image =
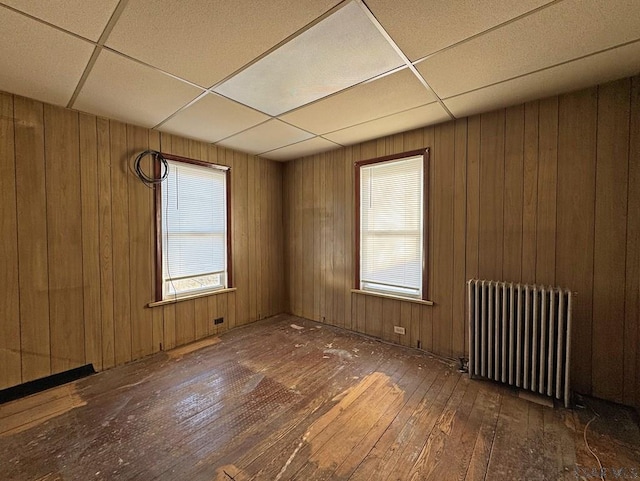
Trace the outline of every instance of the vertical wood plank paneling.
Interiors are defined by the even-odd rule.
[[[81,187],[79,157],[79,138],[78,113],[45,104],[44,111],[45,138],[46,191],[47,195],[47,239],[49,266],[49,286],[51,342],[51,366],[53,374],[85,364],[83,280],[82,265],[82,226]]]
[[[260,261],[260,266],[261,280],[258,285],[259,312],[257,317],[262,318],[268,317],[270,311],[269,292],[275,293],[276,289],[273,284],[272,275],[275,269],[272,266],[272,262],[276,249],[276,237],[270,230],[272,225],[271,212],[275,203],[275,196],[273,195],[275,184],[275,179],[272,171],[267,168],[268,160],[259,158],[260,172],[260,178],[264,179],[264,183],[258,180],[258,187],[260,191],[259,237],[256,242],[257,248],[257,254]],[[267,246],[265,256],[265,246]]]
[[[324,204],[323,225],[323,238],[322,251],[323,261],[322,265],[323,273],[323,282],[325,286],[325,293],[323,301],[323,315],[328,324],[335,325],[335,316],[333,310],[334,305],[333,252],[333,227],[335,224],[334,201],[333,197],[334,189],[334,183],[333,174],[335,170],[334,154],[328,153],[325,157],[322,167],[321,174],[321,185],[323,189]]]
[[[247,214],[249,219],[247,236],[248,244],[247,258],[250,266],[255,266],[259,261],[256,248],[256,234],[257,204],[259,203],[255,197],[256,191],[256,184],[259,173],[255,172],[258,170],[258,160],[254,157],[249,157],[247,164]],[[248,320],[253,321],[257,319],[258,310],[257,287],[259,280],[257,275],[252,275],[247,278],[247,292],[249,307],[249,315]]]
[[[628,183],[629,128],[630,110],[630,79],[623,80],[598,87],[597,157],[596,164],[596,190],[594,260],[593,339],[593,392],[595,396],[622,402],[624,389],[624,349],[611,349],[619,340],[624,338],[626,253],[625,246],[627,238],[627,190],[618,188]]]
[[[293,175],[293,170],[296,162],[289,162],[284,164],[282,175],[283,179],[282,203],[284,207],[282,220],[284,233],[283,244],[283,252],[288,254],[283,257],[284,284],[283,311],[290,313],[292,312],[292,299],[291,295],[293,274],[293,264],[296,259],[290,254],[294,252],[293,245],[293,225],[295,218],[292,211],[293,197],[292,193],[294,188]]]
[[[329,288],[327,281],[327,274],[326,270],[327,262],[327,256],[325,251],[328,225],[327,220],[328,210],[326,184],[326,170],[328,167],[329,158],[325,155],[314,155],[314,231],[316,235],[314,237],[314,268],[315,283],[318,288],[314,296],[314,309],[315,319],[321,322],[328,323],[329,316],[328,315],[326,302]]]
[[[523,181],[523,210],[522,259],[522,282],[531,284],[535,283],[536,278],[537,248],[537,211],[538,199],[537,195],[538,189],[538,151],[539,129],[539,101],[525,103],[524,140]]]
[[[102,347],[102,364],[105,369],[115,365],[115,339],[114,316],[114,291],[112,210],[111,161],[110,130],[110,122],[105,119],[97,118],[98,165],[98,185],[100,262],[100,288]]]
[[[303,160],[302,169],[302,189],[301,193],[302,207],[302,263],[301,278],[303,290],[302,291],[302,299],[301,312],[304,317],[312,319],[314,314],[313,310],[314,292],[315,291],[313,269],[313,261],[314,257],[313,248],[314,227],[313,204],[313,157],[308,157]]]
[[[626,254],[625,324],[624,341],[624,404],[633,405],[640,409],[640,380],[638,374],[640,370],[640,217],[640,153],[640,76],[632,77],[630,111],[629,168],[628,179],[628,208]]]
[[[237,286],[236,280],[238,252],[238,247],[236,243],[236,234],[238,222],[238,213],[234,210],[237,203],[236,197],[238,194],[235,190],[236,182],[235,178],[238,174],[234,160],[233,152],[223,148],[210,147],[209,159],[215,159],[217,163],[230,167],[231,171],[231,219],[232,241],[232,253],[233,287]],[[237,316],[236,293],[232,292],[226,295],[227,303],[227,322],[227,329],[231,329],[237,327]]]
[[[321,298],[324,294],[324,289],[322,288],[321,265],[321,259],[323,252],[322,217],[322,210],[321,206],[322,198],[320,155],[314,155],[311,160],[312,166],[312,189],[309,194],[311,196],[312,208],[311,212],[312,220],[312,240],[310,253],[312,257],[311,264],[312,279],[314,287],[313,292],[312,319],[319,321],[321,320]]]
[[[150,269],[149,278],[151,280],[150,285],[147,286],[149,299],[155,299],[156,274],[155,257],[155,188],[153,189],[148,189],[148,201],[152,214],[151,226],[152,232],[152,247],[147,254]],[[164,346],[164,309],[160,308],[155,308],[150,310],[152,311],[152,346],[153,352],[159,352]],[[149,129],[148,134],[148,143],[151,150],[162,151],[160,143],[160,133]]]
[[[345,232],[345,327],[353,329],[354,325],[352,303],[354,298],[349,290],[355,287],[353,283],[354,275],[354,257],[360,254],[355,250],[354,239],[355,234],[354,230],[355,220],[354,208],[355,204],[354,195],[354,165],[355,159],[359,157],[359,146],[354,146],[346,149],[344,167],[345,171],[344,198],[346,204],[345,211],[345,220],[344,224]]]
[[[597,89],[593,88],[562,96],[559,101],[558,152],[558,184],[562,186],[557,193],[556,283],[569,288],[577,293],[574,313],[575,329],[573,330],[572,361],[574,367],[572,383],[577,391],[589,394],[592,388],[592,327],[594,228],[597,96]]]
[[[283,228],[284,210],[284,198],[282,194],[284,188],[283,175],[284,170],[281,164],[277,163],[270,166],[274,171],[276,182],[273,192],[275,196],[275,210],[273,214],[273,228],[275,231],[275,235],[277,247],[272,263],[274,275],[274,285],[277,286],[272,303],[272,309],[271,314],[277,314],[285,311],[285,295],[283,278],[285,278],[284,261],[283,263],[285,253],[284,246],[284,239],[285,233]]]
[[[454,194],[453,257],[452,330],[452,353],[454,357],[463,357],[466,351],[467,337],[467,323],[465,314],[466,296],[466,221],[466,205],[467,201],[466,190],[467,175],[466,171],[467,165],[467,118],[455,121],[454,180],[453,190]]]
[[[212,304],[216,302],[216,317],[210,317],[213,319],[220,317],[224,319],[223,324],[219,325],[216,333],[227,331],[229,328],[228,303],[228,294],[218,295],[209,297],[210,315],[211,315]],[[215,325],[210,320],[209,327],[215,329]]]
[[[154,245],[155,234],[153,221],[154,209],[149,196],[149,187],[140,181],[132,172],[132,165],[136,156],[149,148],[149,137],[146,129],[127,125],[127,142],[126,159],[128,170],[128,215],[130,230],[130,307],[132,358],[137,359],[153,352],[153,315],[147,304],[153,300],[149,287],[151,269],[149,253],[149,247]],[[148,156],[144,160],[143,166],[149,174],[153,174],[150,160]]]
[[[432,326],[423,326],[423,308],[418,304],[410,303],[410,331],[411,347],[419,348],[431,351],[433,351],[433,333]]]
[[[467,216],[466,239],[466,279],[479,278],[479,249],[480,195],[480,149],[481,127],[481,120],[480,116],[476,116],[468,118],[467,164]]]
[[[433,350],[447,356],[452,356],[452,339],[453,309],[452,294],[453,290],[454,232],[454,194],[455,164],[455,125],[453,121],[435,127],[435,139],[433,161],[431,167],[431,176],[433,189],[430,196],[433,214],[430,224],[432,233],[429,244],[433,246],[432,255],[433,274],[431,284],[432,300],[436,303],[430,311],[433,317]]]
[[[345,198],[345,182],[344,167],[345,163],[344,150],[340,149],[334,153],[335,162],[335,166],[333,174],[334,190],[334,228],[331,246],[334,258],[333,272],[334,294],[334,322],[339,327],[346,327],[345,301],[349,288],[348,281],[349,277],[347,272],[346,263],[346,258],[348,250],[347,232],[346,227],[347,210]]]
[[[82,257],[84,313],[85,333],[84,337],[86,358],[86,363],[92,363],[97,370],[102,370],[102,333],[100,303],[100,276],[98,195],[97,126],[95,116],[80,113],[79,120],[80,154],[82,229]]]
[[[365,319],[364,326],[365,324],[364,332],[376,338],[381,338],[383,329],[382,324],[382,300],[380,297],[368,296],[361,296],[365,298]]]
[[[504,177],[504,232],[503,236],[504,260],[502,279],[507,281],[520,282],[522,274],[523,188],[524,106],[520,105],[506,109]]]
[[[3,191],[4,196],[9,193],[17,194],[17,207],[16,200],[7,199],[15,217],[17,208],[17,233],[18,247],[17,256],[13,259],[18,261],[19,275],[16,279],[16,290],[19,284],[20,318],[20,344],[16,352],[22,352],[22,382],[44,377],[51,374],[49,298],[49,270],[47,224],[47,200],[44,143],[44,108],[42,103],[16,96],[14,101],[15,129],[15,175],[7,179],[3,176],[4,181],[11,180],[15,182],[14,190],[9,184]],[[6,274],[11,275],[13,269],[8,265]],[[13,137],[6,143],[13,149]],[[11,222],[11,213],[7,212],[6,221]],[[11,300],[11,290],[7,299]],[[9,310],[7,319],[11,319]],[[13,150],[10,159],[13,161]]]
[[[233,198],[235,218],[233,235],[235,252],[234,262],[235,268],[235,281],[237,288],[235,299],[236,303],[236,325],[245,325],[249,320],[250,311],[249,306],[250,266],[248,261],[249,245],[248,232],[249,232],[248,199],[248,156],[244,154],[228,151],[232,158],[235,173],[233,185],[234,191]]]
[[[110,130],[111,179],[112,185],[112,221],[114,293],[114,336],[115,358],[116,364],[121,364],[132,360],[131,345],[130,253],[128,179],[129,169],[126,142],[127,144],[126,125],[115,121],[110,121]]]
[[[265,168],[268,161],[264,159],[257,158],[259,168],[257,171],[259,175],[256,181],[256,189],[258,190],[257,199],[258,204],[257,208],[256,235],[256,256],[259,261],[258,283],[256,287],[256,296],[258,300],[258,320],[266,317],[269,311],[269,305],[267,293],[269,288],[273,289],[270,280],[270,275],[273,271],[270,267],[271,260],[275,249],[275,237],[269,236],[269,223],[270,213],[269,194],[273,188],[273,177],[269,171]],[[265,253],[264,245],[268,246]],[[259,180],[264,178],[264,183]]]
[[[8,94],[0,93],[0,281],[3,287],[3,294],[0,298],[0,366],[0,389],[20,383],[22,378],[21,367],[21,356],[19,286],[17,222],[16,203],[16,164],[14,134],[14,98]]]
[[[557,182],[558,104],[557,97],[552,97],[539,102],[539,139],[538,184],[537,200],[538,200],[536,225],[537,231],[536,240],[537,244],[536,255],[536,284],[555,285],[556,222]]]
[[[482,114],[481,119],[481,134],[480,191],[480,217],[479,240],[479,271],[482,278],[497,280],[501,280],[503,273],[504,191],[504,148],[505,110]]]
[[[294,172],[294,202],[293,211],[295,216],[294,225],[294,236],[293,240],[294,254],[295,258],[293,262],[295,275],[292,279],[293,291],[292,312],[297,315],[303,315],[303,301],[302,294],[304,286],[303,274],[304,270],[303,241],[304,231],[303,226],[305,222],[303,212],[303,173],[304,161],[296,161]]]

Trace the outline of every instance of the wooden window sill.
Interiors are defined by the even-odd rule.
[[[357,289],[351,289],[352,293],[360,294],[388,299],[396,300],[431,306],[434,305],[434,301],[412,298],[399,296],[388,294],[384,294],[376,292],[368,291]]]
[[[176,303],[183,301],[189,300],[216,295],[223,294],[231,292],[235,292],[238,288],[227,288],[208,292],[193,294],[192,295],[174,298],[157,301],[147,304],[147,307],[156,307]]]

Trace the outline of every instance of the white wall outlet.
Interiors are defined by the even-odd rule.
[[[394,326],[394,333],[404,335],[406,334],[406,329],[403,327],[398,326]]]

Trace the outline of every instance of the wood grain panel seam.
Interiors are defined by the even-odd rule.
[[[47,253],[46,257],[47,261],[47,288],[48,308],[49,340],[50,372],[53,370],[51,363],[52,344],[51,325],[51,319],[52,317],[51,312],[52,308],[51,297],[51,285],[49,264],[50,254],[50,248],[48,238],[49,223],[48,202],[46,202],[47,170],[47,164],[46,160],[47,150],[46,125],[46,119],[44,106],[41,110],[43,131],[43,136],[42,140],[43,146],[43,161],[44,165],[43,172],[43,179],[45,191],[45,198],[44,207],[45,211],[44,219],[46,224],[45,227],[45,231],[47,234],[47,238],[46,247]]]
[[[18,211],[18,187],[17,168],[16,164],[17,160],[16,153],[16,130],[15,126],[16,122],[15,111],[15,96],[10,94],[11,102],[11,116],[13,139],[13,156],[14,186],[15,208],[15,216],[16,222],[15,226],[16,258],[16,270],[18,286],[17,295],[18,319],[18,333],[20,369],[20,378],[21,382],[25,382],[23,374],[24,365],[22,352],[22,305],[20,297],[20,259],[18,245],[19,247],[18,224],[19,220]]]
[[[84,251],[84,238],[85,236],[82,212],[82,205],[80,207],[80,253],[82,285],[82,297],[83,297],[81,305],[82,317],[82,341],[84,356],[84,364],[86,364],[87,360],[86,340],[87,336],[86,329],[86,316],[84,298],[84,274],[83,274],[85,266]],[[77,133],[78,140],[77,145],[78,167],[80,172],[79,175],[79,192],[81,204],[82,204],[82,198],[83,187],[81,166],[82,158],[80,132],[80,113],[76,110],[74,114],[78,126]]]

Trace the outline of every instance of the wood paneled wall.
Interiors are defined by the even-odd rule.
[[[190,140],[57,107],[0,92],[0,328],[0,389],[90,363],[100,370],[281,312],[284,308],[282,214],[282,164]],[[233,256],[235,292],[211,296],[153,308],[145,306],[154,299],[154,223],[153,191],[140,182],[130,169],[136,154],[148,148],[232,167]],[[214,327],[212,319],[223,316],[226,323]]]
[[[639,299],[640,295],[640,77],[633,78],[405,133],[290,162],[284,171],[286,273],[289,308],[294,314],[372,335],[390,341],[453,357],[466,353],[465,281],[470,277],[565,286],[577,292],[573,341],[573,384],[577,391],[640,407]],[[436,303],[434,307],[351,293],[353,275],[353,162],[406,151],[431,146],[429,209],[429,299]],[[393,334],[393,325],[406,327],[406,336]]]

